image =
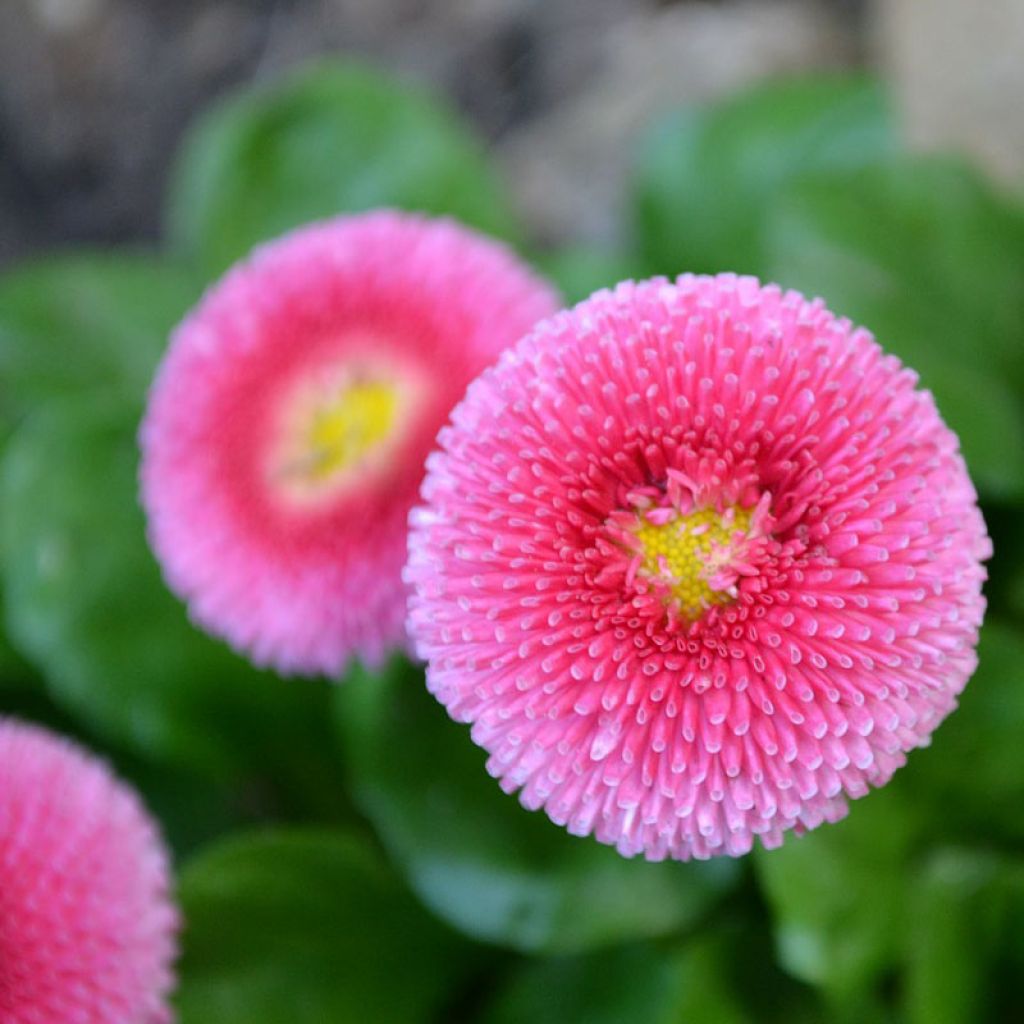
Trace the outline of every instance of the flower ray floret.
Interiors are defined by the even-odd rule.
[[[438,440],[413,518],[406,577],[412,587],[409,629],[428,668],[428,687],[489,753],[488,768],[505,789],[574,832],[653,859],[745,854],[758,836],[765,846],[845,815],[849,800],[887,782],[912,748],[927,744],[975,668],[985,561],[992,549],[957,442],[912,371],[884,353],[867,331],[833,315],[822,303],[749,278],[688,276],[621,284],[543,322],[472,385]]]

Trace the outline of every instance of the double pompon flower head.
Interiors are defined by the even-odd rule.
[[[154,386],[141,435],[143,501],[149,516],[150,537],[170,585],[187,600],[194,619],[262,663],[286,672],[338,674],[353,654],[376,664],[389,649],[404,646],[405,595],[400,577],[406,549],[406,523],[435,434],[471,379],[557,305],[553,291],[502,245],[447,220],[381,211],[308,227],[261,248],[217,284],[178,330]]]
[[[0,1019],[6,1024],[128,1024],[164,1024],[172,1019],[167,1004],[178,917],[169,897],[169,859],[154,825],[132,790],[111,776],[105,764],[65,740],[36,727],[0,717]]]
[[[555,295],[505,248],[451,222],[383,211],[308,227],[262,248],[222,280],[178,330],[155,384],[142,432],[142,490],[153,544],[171,586],[187,599],[194,618],[257,661],[287,672],[339,674],[353,655],[372,664],[403,643],[405,524],[437,429],[476,375],[431,458],[409,538],[410,632],[428,667],[428,685],[455,718],[469,722],[502,786],[572,830],[653,859],[736,854],[843,816],[847,801],[888,780],[911,748],[926,743],[973,671],[989,540],[957,445],[913,373],[821,304],[736,275],[625,283],[554,317]]]
[[[430,459],[410,538],[411,632],[428,667],[428,687],[490,754],[488,767],[504,787],[570,830],[654,859],[743,854],[759,835],[765,846],[844,815],[848,801],[885,782],[950,711],[976,664],[975,646],[984,608],[981,587],[990,544],[958,446],[913,372],[819,302],[746,278],[688,276],[620,285],[542,323],[472,385]]]

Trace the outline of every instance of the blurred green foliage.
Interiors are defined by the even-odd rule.
[[[95,396],[135,417],[140,415],[151,378],[167,343],[168,333],[201,291],[202,276],[181,266],[146,255],[82,251],[19,267],[0,278],[0,437],[5,437],[21,418],[56,399]]]
[[[479,959],[467,942],[429,916],[387,868],[369,843],[346,831],[276,830],[237,835],[208,849],[192,861],[181,877],[180,898],[190,928],[179,1003],[182,1024],[273,1024],[287,1020],[412,1022],[430,1018]]]
[[[167,226],[172,245],[210,275],[218,274],[260,242],[299,225],[339,213],[391,206],[449,215],[498,237],[516,237],[517,228],[508,200],[480,145],[446,107],[371,70],[347,65],[322,64],[278,86],[233,97],[215,108],[202,120],[185,143],[169,196]]]
[[[670,114],[648,132],[634,181],[636,255],[647,273],[714,272],[727,270],[766,276],[766,220],[781,190],[817,171],[848,171],[893,158],[896,150],[895,130],[882,88],[872,81],[825,78],[777,83],[748,92],[714,107],[685,109]]]
[[[633,945],[571,958],[554,958],[526,963],[502,986],[484,1019],[485,1024],[517,1024],[526,1020],[539,1024],[617,1024],[624,1021],[641,1021],[653,1024],[673,1024],[684,1021],[714,1021],[718,1024],[745,1024],[753,1019],[742,1008],[737,997],[724,982],[721,960],[729,951],[723,948],[714,933],[676,945]]]
[[[312,797],[333,760],[319,753],[330,746],[324,693],[312,687],[286,687],[188,624],[183,608],[164,586],[146,544],[143,517],[136,501],[135,416],[70,401],[44,406],[23,423],[7,447],[0,482],[3,510],[0,520],[8,630],[13,642],[42,671],[54,699],[97,731],[142,754],[202,770],[215,778],[247,779],[257,766],[275,764],[274,785],[292,784],[304,801]]]
[[[226,100],[196,125],[182,151],[169,201],[169,257],[77,253],[15,269],[0,280],[0,563],[6,635],[0,638],[0,707],[75,734],[111,757],[160,817],[178,856],[186,921],[179,1004],[182,1022],[588,1022],[973,1024],[1017,1020],[1016,980],[1024,963],[1024,547],[1018,535],[1024,489],[1024,213],[973,170],[955,159],[906,155],[882,90],[870,81],[831,78],[767,85],[709,108],[674,112],[649,130],[631,182],[633,220],[619,247],[534,253],[571,302],[622,277],[738,269],[826,297],[831,308],[871,327],[882,345],[914,366],[960,437],[998,547],[979,669],[956,712],[886,789],[852,805],[848,819],[742,860],[680,865],[633,862],[525,812],[486,775],[483,755],[425,691],[421,671],[398,659],[377,676],[357,668],[345,683],[287,682],[254,669],[191,626],[149,554],[137,501],[135,432],[150,378],[171,328],[208,282],[255,243],[312,218],[385,204],[448,214],[526,247],[528,243],[482,146],[445,107],[367,69],[322,64],[285,82]]]
[[[934,395],[944,417],[958,434],[975,482],[987,496],[1015,500],[1024,497],[1024,446],[992,443],[995,439],[1020,438],[1024,415],[1024,361],[1021,357],[1024,318],[1024,216],[1002,202],[970,168],[952,160],[915,158],[840,174],[809,175],[784,193],[768,215],[766,246],[767,276],[807,292],[827,296],[831,306],[858,323],[868,324],[882,344],[914,368]]]
[[[469,934],[525,951],[563,951],[585,949],[621,940],[672,933],[696,922],[735,881],[738,866],[731,860],[676,865],[627,860],[595,842],[567,841],[566,832],[542,815],[525,815],[485,772],[485,754],[471,742],[466,728],[449,721],[423,686],[422,672],[398,657],[378,676],[357,669],[336,694],[337,718],[355,797],[427,906]]]

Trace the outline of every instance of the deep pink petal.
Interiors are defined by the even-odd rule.
[[[171,587],[186,599],[196,621],[255,660],[284,672],[339,674],[354,654],[376,663],[392,648],[404,646],[405,592],[399,575],[405,554],[407,516],[422,478],[424,461],[440,425],[471,379],[556,306],[553,293],[504,246],[449,221],[381,210],[304,228],[261,248],[219,282],[178,329],[155,383],[141,435],[143,456],[141,482],[152,544]],[[290,406],[302,401],[303,388],[327,388],[338,374],[376,374],[400,384],[399,425],[369,457],[329,486],[305,496],[282,483],[280,450]]]
[[[622,284],[544,322],[473,383],[440,436],[412,523],[407,580],[414,587],[409,624],[434,694],[490,754],[489,769],[508,790],[571,830],[655,860],[745,853],[758,835],[765,846],[844,815],[848,799],[884,783],[951,710],[974,668],[989,539],[957,443],[913,373],[821,303],[749,278],[687,276]],[[635,547],[640,528],[691,530],[708,509],[715,510],[697,588],[706,609],[693,614],[680,601],[691,554],[645,560]]]
[[[167,998],[172,985],[178,916],[169,896],[169,858],[155,826],[133,791],[113,777],[104,763],[73,744],[42,729],[0,717],[0,1019],[7,1024],[127,1024],[163,1024],[171,1019]]]

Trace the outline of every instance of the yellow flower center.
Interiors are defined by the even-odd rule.
[[[398,405],[396,388],[379,381],[352,383],[312,411],[307,429],[306,442],[308,458],[305,470],[307,478],[314,482],[323,482],[352,467],[389,436],[394,426]]]
[[[406,415],[410,397],[402,381],[377,374],[349,372],[343,375],[323,374],[307,380],[293,393],[285,408],[278,443],[270,468],[271,476],[283,486],[291,498],[301,501],[314,500],[335,490],[337,485],[382,458],[398,433],[401,419]]]
[[[708,581],[723,565],[750,528],[753,509],[734,506],[721,513],[710,507],[700,509],[681,515],[662,525],[653,524],[641,515],[635,534],[642,548],[641,574],[667,584],[678,609],[686,618],[697,619],[711,605],[729,603],[736,595],[728,590],[714,590]]]

